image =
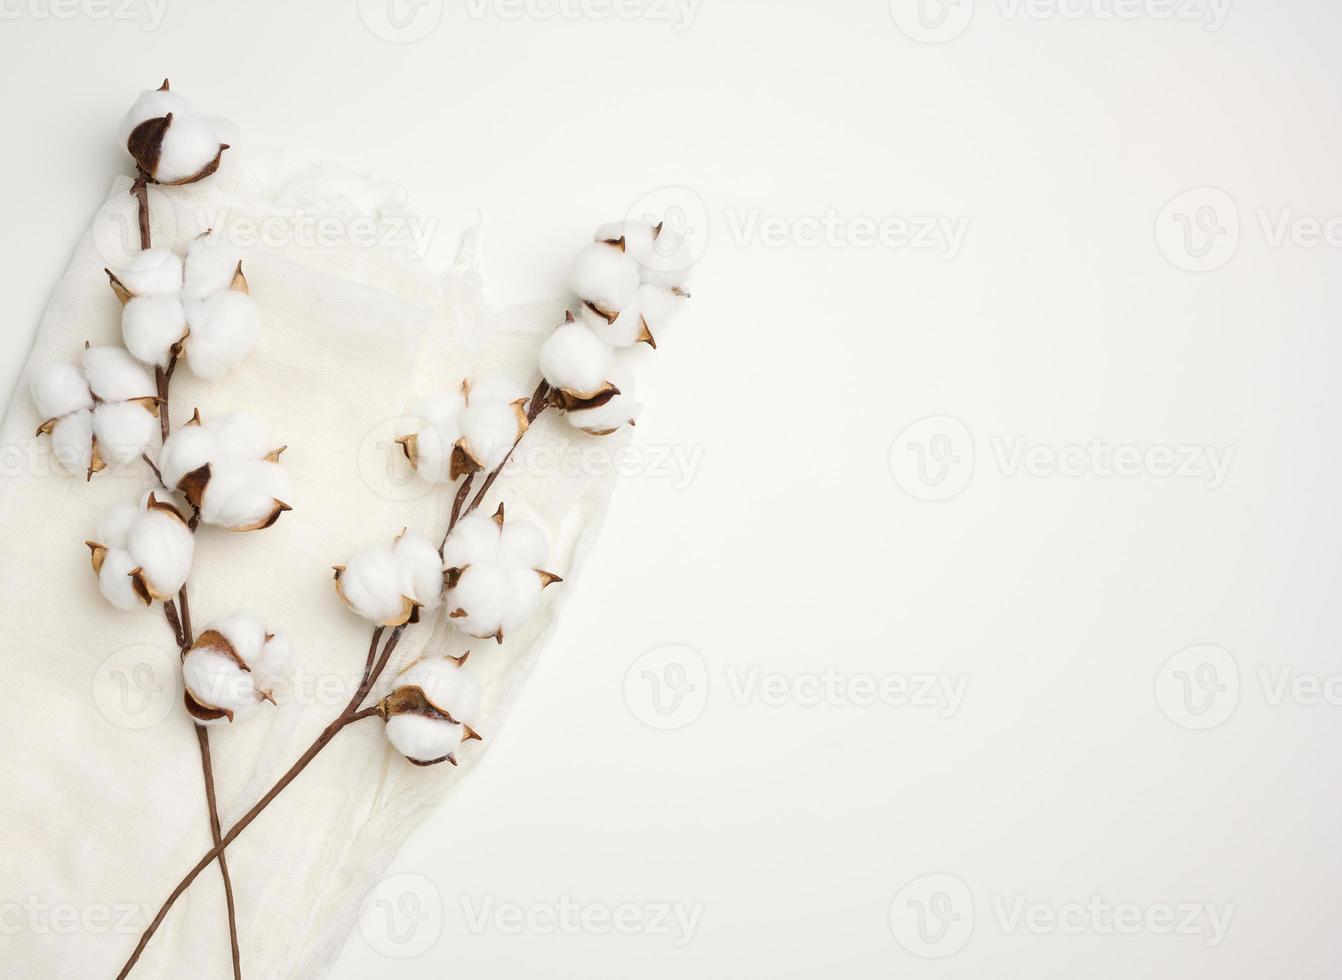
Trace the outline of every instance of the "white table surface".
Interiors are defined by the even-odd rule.
[[[692,319],[661,351],[637,439],[689,462],[623,480],[604,533],[540,666],[485,763],[411,839],[364,928],[351,934],[332,977],[989,977],[1331,978],[1341,952],[1337,810],[1339,571],[1338,313],[1342,300],[1339,8],[1322,0],[1212,0],[928,1],[920,23],[914,1],[703,0],[692,9],[645,0],[510,3],[480,0],[400,8],[414,43],[392,43],[383,1],[168,3],[159,22],[142,0],[109,19],[89,0],[58,20],[47,0],[4,0],[1,30],[4,331],[0,331],[0,388],[15,383],[49,291],[122,159],[110,130],[133,93],[165,75],[261,143],[315,147],[330,160],[395,179],[438,224],[429,258],[442,267],[478,208],[485,216],[485,277],[496,296],[557,296],[567,254],[592,227],[665,185],[691,188],[709,215]],[[901,703],[899,684],[927,679],[933,704]],[[902,219],[931,230],[931,249],[898,241]]]

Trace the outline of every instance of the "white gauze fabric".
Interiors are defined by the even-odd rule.
[[[35,366],[77,357],[84,344],[120,344],[119,307],[102,272],[136,247],[136,211],[125,178],[117,180],[56,289],[4,425],[0,502],[0,613],[22,639],[0,650],[10,700],[0,719],[0,823],[2,896],[26,909],[0,942],[0,976],[112,976],[131,952],[150,916],[210,845],[197,741],[184,708],[178,654],[160,606],[122,613],[101,598],[84,543],[105,508],[149,488],[147,467],[97,474],[91,482],[58,473],[27,390]],[[265,246],[246,249],[243,264],[263,322],[257,350],[225,379],[205,385],[180,365],[172,385],[172,423],[179,428],[197,407],[207,419],[240,408],[256,414],[287,449],[282,461],[294,485],[293,509],[268,530],[242,534],[201,526],[189,585],[194,628],[244,608],[288,634],[294,648],[291,680],[275,689],[278,708],[264,704],[233,725],[210,729],[220,813],[225,830],[250,808],[342,708],[362,672],[372,628],[340,603],[329,570],[365,545],[409,526],[441,539],[454,490],[415,478],[394,440],[397,418],[412,397],[479,370],[509,373],[529,390],[537,383],[536,351],[564,311],[561,302],[487,313],[473,266],[464,262],[440,283],[407,248],[288,244],[273,234]],[[451,631],[443,610],[407,630],[373,698],[420,653],[473,654],[468,665],[484,689],[478,741],[461,752],[461,766],[414,767],[391,748],[375,718],[348,728],[228,850],[246,977],[314,977],[324,974],[356,920],[359,902],[407,836],[442,797],[487,755],[491,739],[543,646],[608,503],[612,479],[550,467],[543,479],[522,469],[506,470],[483,505],[540,524],[550,538],[550,568],[566,582],[546,590],[538,616],[500,646]],[[205,228],[292,215],[387,215],[402,206],[385,186],[326,167],[281,182],[279,158],[230,150],[214,178],[185,188],[150,189],[154,244],[182,251]],[[231,977],[222,884],[212,864],[177,903],[132,975],[144,979]],[[546,412],[522,444],[555,454],[590,439]],[[108,913],[74,932],[52,928],[41,909],[65,906]]]

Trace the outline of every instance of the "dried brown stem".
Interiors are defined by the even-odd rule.
[[[157,465],[148,457],[147,453],[142,453],[142,459],[150,468],[157,482],[161,485],[162,483],[162,478],[161,473]]]
[[[189,646],[183,634],[182,627],[175,604],[172,600],[167,600],[163,604],[165,618],[173,632],[175,641],[180,650],[185,650]]]
[[[525,436],[525,432],[517,438],[502,462],[490,473],[469,505],[461,516],[466,516],[478,507],[504,468],[508,463],[517,447]],[[543,378],[529,402],[526,414],[528,426],[545,410],[549,403],[550,386]]]
[[[362,680],[346,708],[318,737],[271,789],[202,857],[173,890],[142,935],[135,949],[118,975],[118,980],[124,980],[135,966],[147,945],[176,901],[207,866],[217,858],[221,858],[225,850],[323,750],[341,730],[357,721],[378,715],[378,707],[359,708],[386,666],[406,626],[395,627],[379,655],[373,662],[373,654],[383,630],[382,626],[374,631],[374,639]]]
[[[213,844],[220,845],[220,827],[208,735],[204,727],[197,725],[196,730],[201,752],[201,762]],[[180,649],[184,654],[194,642],[187,590],[183,583],[176,605],[170,600],[164,602],[164,613]],[[241,980],[240,953],[237,935],[235,902],[231,880],[224,855],[220,852],[217,856],[225,892],[234,980]],[[174,354],[166,370],[155,367],[155,379],[160,410],[159,414],[162,439],[166,442],[170,432],[169,389],[177,358]],[[132,186],[132,194],[137,198],[140,245],[142,250],[151,248],[150,221],[147,186],[148,176],[142,172]],[[146,454],[141,454],[158,482],[162,483],[161,471]]]
[[[221,829],[217,808],[208,731],[204,726],[195,725],[201,753],[202,768],[211,827],[212,843],[217,847],[221,841]],[[224,853],[219,852],[218,862],[223,882],[227,909],[234,980],[241,980],[240,951],[237,934],[235,902],[231,880]]]
[[[344,711],[328,726],[271,789],[205,854],[172,891],[144,932],[116,980],[123,980],[128,976],[173,905],[204,869],[216,858],[221,858],[225,850],[323,750],[341,730],[357,721],[379,715],[378,707],[360,707],[386,667],[406,627],[402,625],[393,629],[379,655],[375,655],[385,627],[378,626],[374,631],[361,681]],[[502,463],[491,472],[472,501],[463,510],[461,504],[469,492],[470,479],[466,480],[458,491],[449,530],[462,518],[478,507],[521,441],[519,436]],[[549,385],[542,379],[530,400],[526,414],[528,423],[533,422],[549,404]]]

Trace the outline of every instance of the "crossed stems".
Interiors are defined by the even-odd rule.
[[[401,625],[393,628],[379,654],[378,648],[387,627],[374,628],[360,684],[345,708],[319,735],[303,754],[249,811],[220,839],[216,829],[214,845],[174,888],[142,935],[136,947],[116,979],[124,980],[130,973],[175,902],[211,862],[218,859],[222,867],[224,851],[331,742],[341,730],[362,719],[379,716],[382,705],[361,706],[382,674],[406,627]],[[475,475],[468,475],[456,493],[448,524],[448,535],[460,519],[478,508],[522,440],[520,435],[500,465],[489,473],[469,504],[465,504]],[[549,403],[550,388],[543,379],[529,401],[526,414],[529,425],[541,414]]]
[[[195,724],[201,759],[201,763],[212,841],[217,846],[221,839],[221,825],[219,820],[208,730],[199,724]],[[183,655],[194,643],[187,589],[184,583],[177,598],[181,613],[170,599],[164,603],[164,614]],[[237,931],[235,902],[231,879],[224,854],[220,853],[218,859],[225,894],[234,980],[241,980],[240,953]],[[170,384],[178,361],[175,348],[167,368],[155,367],[156,394],[159,400],[160,430],[164,444],[170,435]],[[149,176],[141,170],[131,188],[131,193],[136,198],[140,248],[147,251],[152,245],[148,193]],[[143,458],[158,481],[162,482],[160,470],[145,454]],[[198,518],[195,514],[189,526],[194,533]]]

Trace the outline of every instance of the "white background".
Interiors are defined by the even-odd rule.
[[[239,122],[249,142],[314,147],[328,159],[396,181],[437,224],[430,260],[443,267],[478,208],[485,216],[485,279],[496,296],[558,296],[568,255],[590,230],[667,184],[690,188],[708,209],[692,317],[660,351],[637,441],[697,461],[679,473],[626,478],[554,641],[485,763],[410,840],[363,929],[352,934],[332,976],[500,977],[1336,977],[1340,704],[1275,689],[1279,679],[1333,676],[1339,664],[1338,369],[1342,242],[1312,246],[1307,223],[1278,238],[1281,218],[1338,221],[1342,10],[1319,0],[1078,0],[1067,3],[929,2],[920,30],[915,1],[702,0],[695,10],[631,2],[622,20],[598,0],[545,3],[427,3],[392,43],[383,1],[169,3],[160,22],[134,2],[117,19],[89,0],[59,20],[46,0],[2,0],[0,68],[4,88],[1,385],[16,380],[48,294],[112,176],[127,167],[111,131],[132,94],[161,78]],[[959,252],[862,241],[861,221],[930,217],[969,224]],[[958,708],[861,701],[865,684],[919,674],[969,686]],[[815,702],[806,679],[829,669],[857,686]],[[593,916],[635,906],[643,931],[613,935]],[[658,902],[698,915],[690,936],[654,922]],[[1164,470],[1183,459],[1229,458],[1223,478]],[[1181,904],[1210,905],[1230,926],[1214,937],[1205,910],[1187,935]],[[575,934],[547,927],[565,900],[588,910]],[[780,704],[744,686],[774,673],[788,682]],[[851,233],[817,245],[808,234],[828,213]],[[1070,905],[1136,906],[1134,926]],[[1132,462],[1123,476],[1085,449],[1093,443]],[[531,910],[518,934],[508,928],[511,907]],[[776,240],[751,222],[774,218]]]

